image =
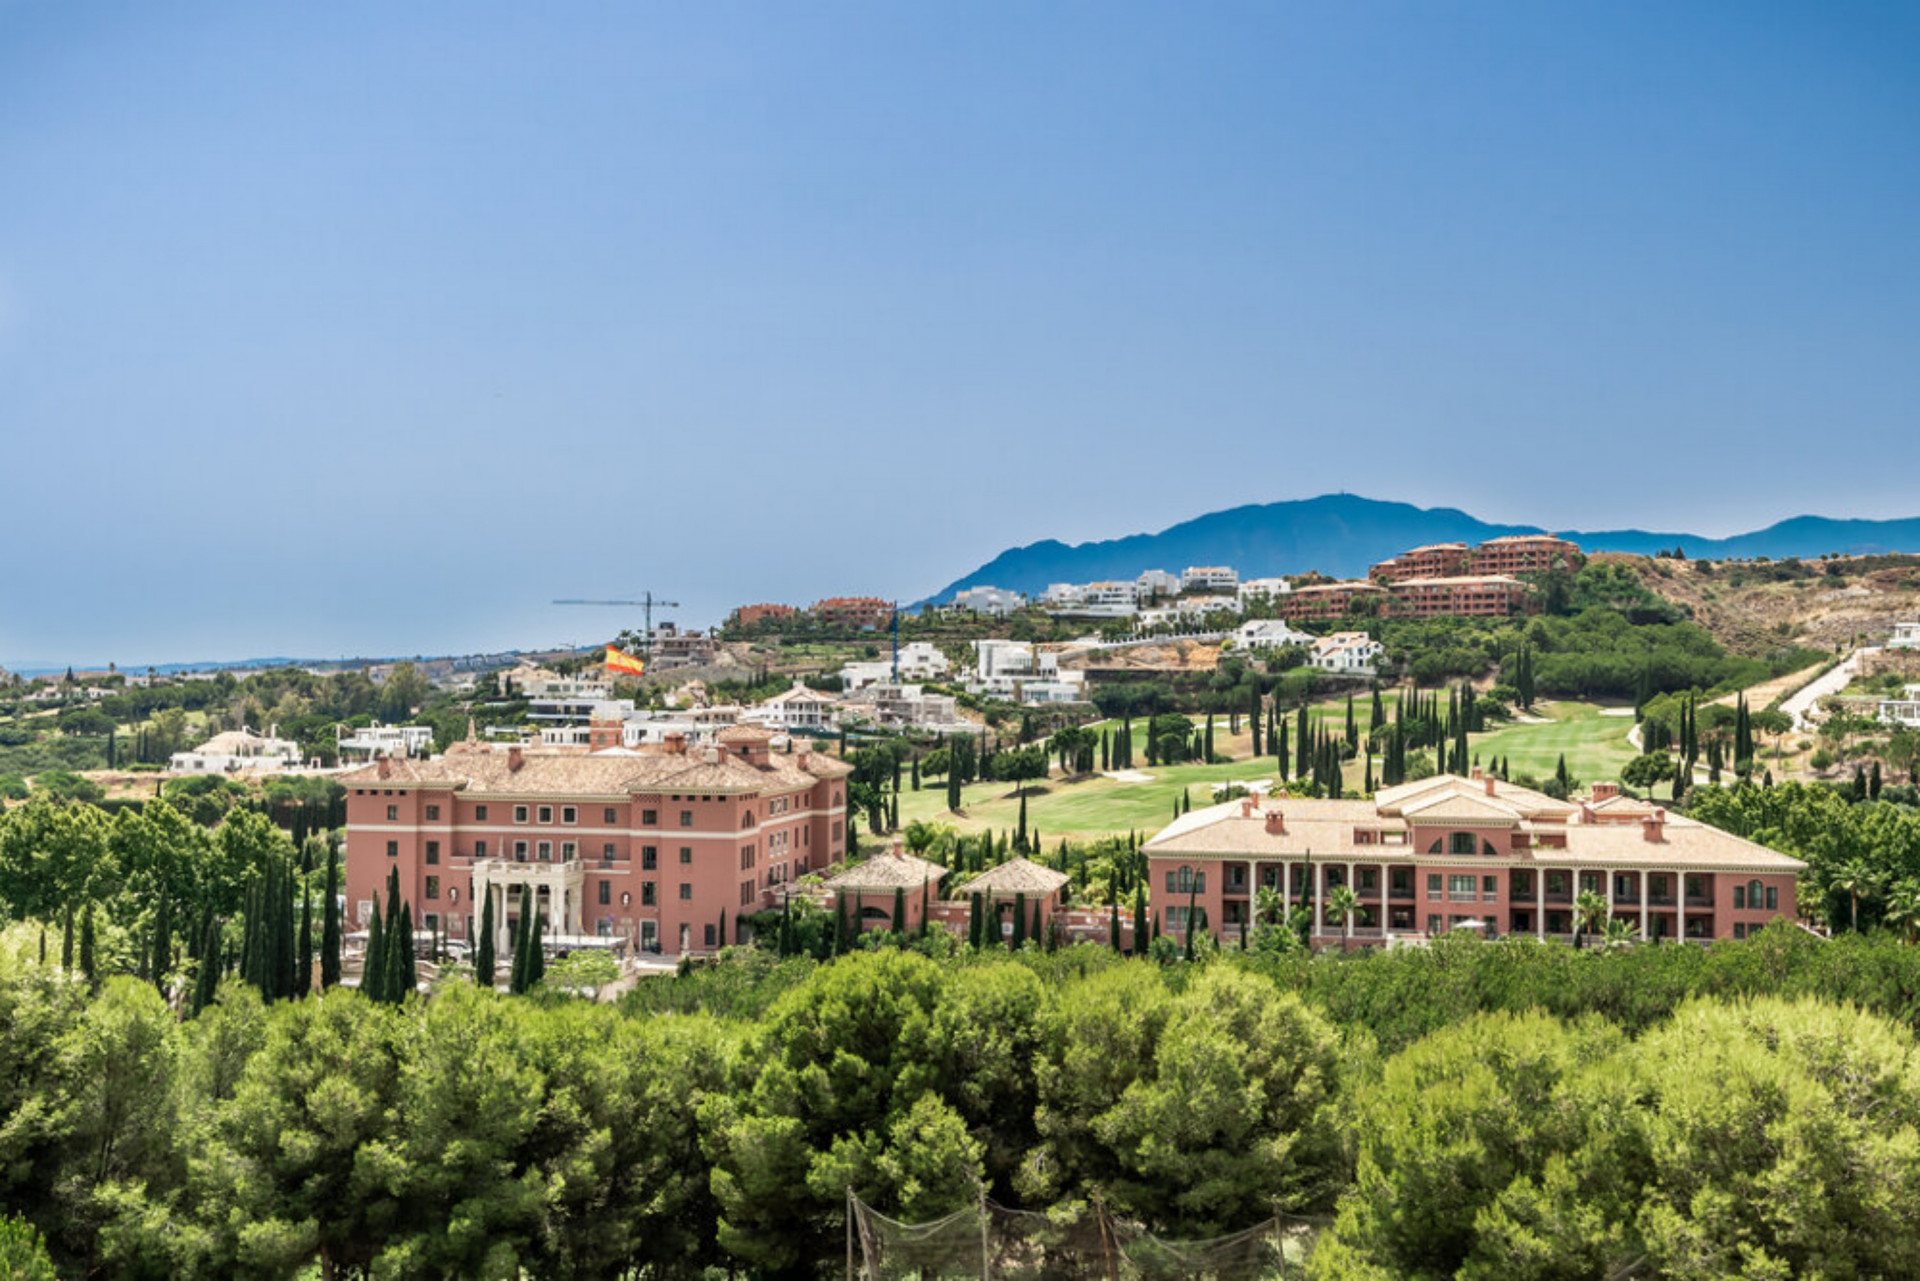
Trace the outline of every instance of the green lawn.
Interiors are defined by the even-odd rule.
[[[1272,757],[1253,757],[1247,733],[1229,737],[1225,715],[1216,715],[1216,749],[1236,758],[1225,765],[1136,766],[1151,781],[1130,783],[1098,776],[1070,782],[1054,777],[1028,788],[1028,819],[1049,842],[1058,837],[1082,839],[1131,830],[1153,833],[1172,820],[1174,800],[1189,789],[1193,806],[1209,804],[1211,783],[1274,777]],[[1619,769],[1636,754],[1625,740],[1634,722],[1627,716],[1602,716],[1600,707],[1575,701],[1538,704],[1535,714],[1546,719],[1541,724],[1512,726],[1471,738],[1471,747],[1483,762],[1497,755],[1510,758],[1512,772],[1550,777],[1562,752],[1571,772],[1584,783],[1617,778]],[[949,824],[964,832],[1011,829],[1017,824],[1019,803],[1011,785],[979,782],[964,789],[962,817],[947,813],[943,780],[929,780],[921,792],[903,794],[900,807],[902,824],[919,819]],[[1314,706],[1310,718],[1343,724],[1344,700]],[[1360,789],[1364,767],[1356,759],[1347,769],[1348,786]],[[1363,734],[1368,724],[1368,700],[1356,702],[1356,717]]]
[[[1548,724],[1517,725],[1471,738],[1471,749],[1484,763],[1497,756],[1508,757],[1510,773],[1544,779],[1554,774],[1560,754],[1565,753],[1568,769],[1580,783],[1617,779],[1620,771],[1637,753],[1626,739],[1634,724],[1632,716],[1605,716],[1599,707],[1585,703],[1563,701],[1537,704],[1534,714],[1548,718]]]

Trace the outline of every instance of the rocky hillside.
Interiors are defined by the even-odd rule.
[[[1598,558],[1627,564],[1636,570],[1650,589],[1681,606],[1734,652],[1756,655],[1788,643],[1830,648],[1885,638],[1894,622],[1920,619],[1920,556],[1896,555],[1857,556],[1805,561],[1790,559],[1768,562],[1682,561],[1607,554]]]

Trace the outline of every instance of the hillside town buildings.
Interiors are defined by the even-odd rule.
[[[173,753],[169,762],[169,771],[176,774],[223,774],[243,771],[280,772],[302,767],[303,757],[299,744],[277,737],[277,727],[262,735],[244,727],[216,734],[195,748]]]
[[[1085,697],[1085,671],[1061,668],[1058,653],[1038,650],[1028,642],[989,639],[975,642],[976,658],[975,670],[965,686],[968,693],[1028,704],[1082,701]]]
[[[1026,605],[1026,597],[1021,593],[983,585],[957,591],[951,606],[955,611],[998,617],[1013,613]]]
[[[1477,773],[1472,778],[1442,775],[1382,791],[1370,800],[1248,799],[1187,813],[1147,842],[1151,904],[1165,931],[1183,939],[1191,923],[1229,938],[1251,923],[1257,890],[1274,889],[1289,905],[1312,907],[1314,939],[1326,945],[1349,937],[1374,945],[1396,938],[1429,938],[1454,929],[1566,939],[1575,933],[1575,903],[1583,891],[1605,898],[1607,919],[1624,921],[1637,938],[1701,940],[1743,938],[1779,917],[1794,918],[1799,860],[1621,794],[1614,784],[1597,784],[1585,800],[1563,801]],[[1354,890],[1361,908],[1350,926],[1327,917],[1327,894],[1342,884]]]
[[[891,655],[875,660],[847,663],[839,670],[844,690],[850,694],[878,682],[897,681],[921,683],[940,680],[950,671],[950,661],[938,647],[928,642],[912,642],[898,647],[897,656]]]
[[[847,764],[805,749],[775,753],[770,731],[737,725],[698,749],[679,739],[637,750],[602,743],[589,750],[543,750],[466,741],[429,760],[384,759],[337,776],[347,790],[346,913],[350,928],[365,928],[392,869],[421,929],[444,928],[447,938],[471,943],[490,895],[500,956],[508,955],[511,931],[524,913],[538,912],[550,937],[620,938],[645,951],[706,952],[737,940],[739,916],[777,905],[784,886],[845,856]]]

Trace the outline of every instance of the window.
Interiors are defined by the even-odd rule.
[[[1453,832],[1449,838],[1449,853],[1457,855],[1471,855],[1477,853],[1478,843],[1475,834],[1468,832]]]
[[[709,924],[704,927],[704,937],[705,945],[709,947],[715,946],[715,925]]]
[[[387,808],[387,821],[397,821],[399,817],[399,806],[389,804]]]
[[[427,820],[432,821],[437,821],[440,817],[440,807],[436,804],[430,804],[425,807],[425,815]]]
[[[683,901],[690,901],[692,897],[692,888],[691,883],[685,882],[679,883],[679,898]]]
[[[1489,900],[1498,898],[1497,877],[1492,875],[1486,875],[1481,878],[1483,898]]]
[[[1397,893],[1412,890],[1412,872],[1405,868],[1393,868],[1390,873],[1390,884],[1391,890]]]
[[[1735,910],[1744,910],[1747,906],[1747,886],[1736,883],[1733,889],[1733,906]]]
[[[551,841],[540,841],[537,847],[539,860],[545,862],[552,861],[553,845]]]
[[[643,809],[642,814],[642,826],[654,826],[658,824],[658,811],[653,809]]]
[[[1442,898],[1443,877],[1438,873],[1429,873],[1427,877],[1427,896],[1430,901],[1436,901]]]
[[[521,840],[514,842],[514,856],[516,861],[523,862],[527,861],[528,851],[528,842]]]
[[[1176,872],[1169,872],[1169,891],[1183,894],[1206,893],[1204,870],[1197,871],[1190,867],[1183,866]]]
[[[679,851],[679,861],[681,865],[690,865],[692,861],[692,851],[690,847],[682,846]]]
[[[1376,869],[1364,868],[1359,871],[1360,889],[1371,891],[1377,889],[1378,878]]]
[[[1778,910],[1778,892],[1776,887],[1765,887],[1765,910]]]
[[[642,882],[642,906],[657,906],[657,899],[656,882],[649,880]]]
[[[643,870],[655,870],[657,866],[657,847],[650,845],[642,847],[642,864]]]
[[[476,805],[475,810],[475,821],[480,822],[485,822],[488,818],[488,807],[485,805]]]
[[[754,845],[750,844],[740,848],[740,870],[749,870],[755,866],[756,861]]]
[[[425,862],[430,865],[437,865],[440,861],[440,845],[438,841],[431,840],[426,842],[425,853]]]
[[[1472,901],[1475,896],[1477,878],[1472,874],[1456,874],[1447,876],[1448,899],[1455,901]]]
[[[604,862],[612,863],[616,856],[616,850],[615,843],[608,842],[603,845],[602,857]]]
[[[538,822],[542,824],[551,824],[553,820],[553,807],[544,805],[538,807]]]
[[[598,904],[603,905],[611,905],[611,882],[603,879],[598,882]]]
[[[1756,878],[1748,883],[1747,894],[1748,906],[1754,909],[1759,909],[1763,907],[1764,899],[1764,887],[1762,882]],[[1735,908],[1740,907],[1740,887],[1735,885]]]
[[[1187,932],[1189,908],[1183,905],[1178,907],[1168,907],[1167,912],[1167,928],[1172,931],[1182,933]],[[1192,923],[1194,929],[1206,929],[1208,920],[1207,909],[1197,906],[1192,909]]]
[[[388,857],[397,859],[399,851],[399,841],[391,840],[386,843],[386,852]]]
[[[680,828],[691,828],[693,825],[693,817],[692,810],[680,810],[679,821]]]
[[[577,857],[577,846],[575,842],[564,842],[561,846],[561,856],[563,862],[571,862]]]
[[[440,896],[440,878],[436,875],[429,875],[425,879],[424,897],[428,900],[437,900]]]
[[[603,812],[603,825],[613,825],[617,823],[617,810],[613,807],[606,807]]]
[[[484,840],[475,840],[473,856],[476,859],[484,859],[487,855],[487,842]]]
[[[513,813],[513,821],[517,824],[525,824],[528,820],[528,807],[524,805],[515,805]]]
[[[756,890],[756,884],[752,880],[741,884],[740,903],[742,907],[751,906]]]
[[[577,815],[576,808],[572,806],[564,806],[561,810],[561,822],[564,824],[574,824],[577,820]]]

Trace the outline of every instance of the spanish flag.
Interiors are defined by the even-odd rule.
[[[638,676],[644,674],[645,667],[643,661],[609,644],[605,659],[605,667],[609,672],[628,674]]]

